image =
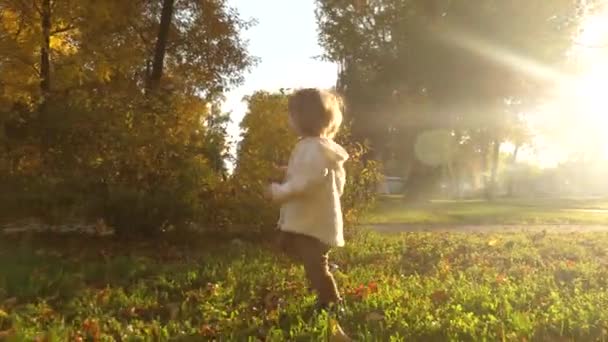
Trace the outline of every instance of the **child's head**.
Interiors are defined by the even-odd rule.
[[[337,96],[327,91],[310,88],[295,91],[289,98],[288,105],[290,120],[293,127],[300,136],[324,137],[333,138],[338,131],[342,121],[341,101]]]

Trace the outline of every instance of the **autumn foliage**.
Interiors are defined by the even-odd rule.
[[[261,199],[261,185],[280,175],[271,174],[272,166],[285,162],[295,139],[286,129],[284,96],[280,94],[255,94],[248,98],[250,113],[243,122],[245,142],[241,143],[235,175],[229,178],[226,163],[229,138],[226,131],[229,118],[218,108],[224,92],[242,82],[244,74],[257,60],[248,53],[241,32],[251,26],[223,1],[208,0],[120,1],[81,1],[68,5],[60,1],[38,0],[30,2],[0,0],[0,186],[3,190],[1,215],[8,218],[37,217],[56,224],[72,220],[103,220],[120,233],[151,233],[173,228],[200,227],[207,229],[243,229],[271,227],[277,211]],[[351,145],[354,158],[350,168],[354,177],[350,184],[372,185],[374,174],[358,163],[358,149]],[[355,211],[370,194],[353,187],[346,200]]]

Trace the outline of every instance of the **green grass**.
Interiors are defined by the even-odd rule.
[[[381,199],[374,213],[369,216],[367,223],[373,224],[388,223],[417,224],[498,224],[516,225],[527,224],[589,224],[608,225],[608,200],[547,199],[543,200],[498,200],[490,202],[481,200],[461,201],[433,201],[425,203],[408,204],[399,199],[394,197]]]
[[[0,244],[0,329],[14,341],[28,341],[44,337],[56,341],[78,340],[125,341],[167,340],[278,341],[321,340],[326,328],[326,317],[306,314],[315,299],[307,292],[301,267],[291,265],[262,245],[252,242],[200,241],[123,243],[74,237],[70,238],[12,239],[4,237]],[[357,341],[428,341],[537,340],[542,341],[587,340],[608,340],[608,233],[590,233],[555,234],[549,233],[460,234],[414,233],[383,236],[361,232],[349,240],[348,246],[335,252],[333,257],[340,267],[336,277],[348,303],[341,323],[344,330]]]

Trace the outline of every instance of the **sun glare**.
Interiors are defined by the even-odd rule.
[[[567,146],[573,149],[580,148],[586,148],[593,145],[600,146],[604,159],[608,159],[608,135],[606,131],[608,127],[608,11],[588,18],[582,28],[581,33],[574,47],[579,71],[576,75],[560,85],[555,107],[562,112],[558,117],[560,130],[564,130],[564,136],[570,136],[560,142],[579,146]]]
[[[578,78],[574,83],[574,94],[578,100],[582,112],[598,121],[605,123],[608,118],[606,114],[608,94],[608,65],[606,66],[602,66],[588,72]]]
[[[578,40],[578,44],[585,48],[600,48],[605,47],[608,42],[608,15],[605,11],[604,13],[592,16],[587,19],[584,24],[580,35]]]
[[[546,157],[544,161],[537,158],[536,163],[546,165],[555,165],[573,155],[589,155],[595,158],[608,160],[608,5],[606,9],[588,17],[581,27],[580,33],[572,47],[570,56],[577,72],[570,74],[521,55],[516,51],[509,50],[453,27],[447,32],[436,33],[447,43],[452,44],[504,65],[520,73],[542,80],[548,81],[555,85],[555,97],[541,106],[530,121],[531,127],[541,135],[546,143],[546,147],[541,154]]]

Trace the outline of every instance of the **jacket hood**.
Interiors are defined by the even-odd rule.
[[[324,154],[328,159],[331,162],[337,166],[341,166],[344,162],[348,160],[349,156],[346,150],[341,146],[332,140],[326,139],[320,139],[320,145]]]

